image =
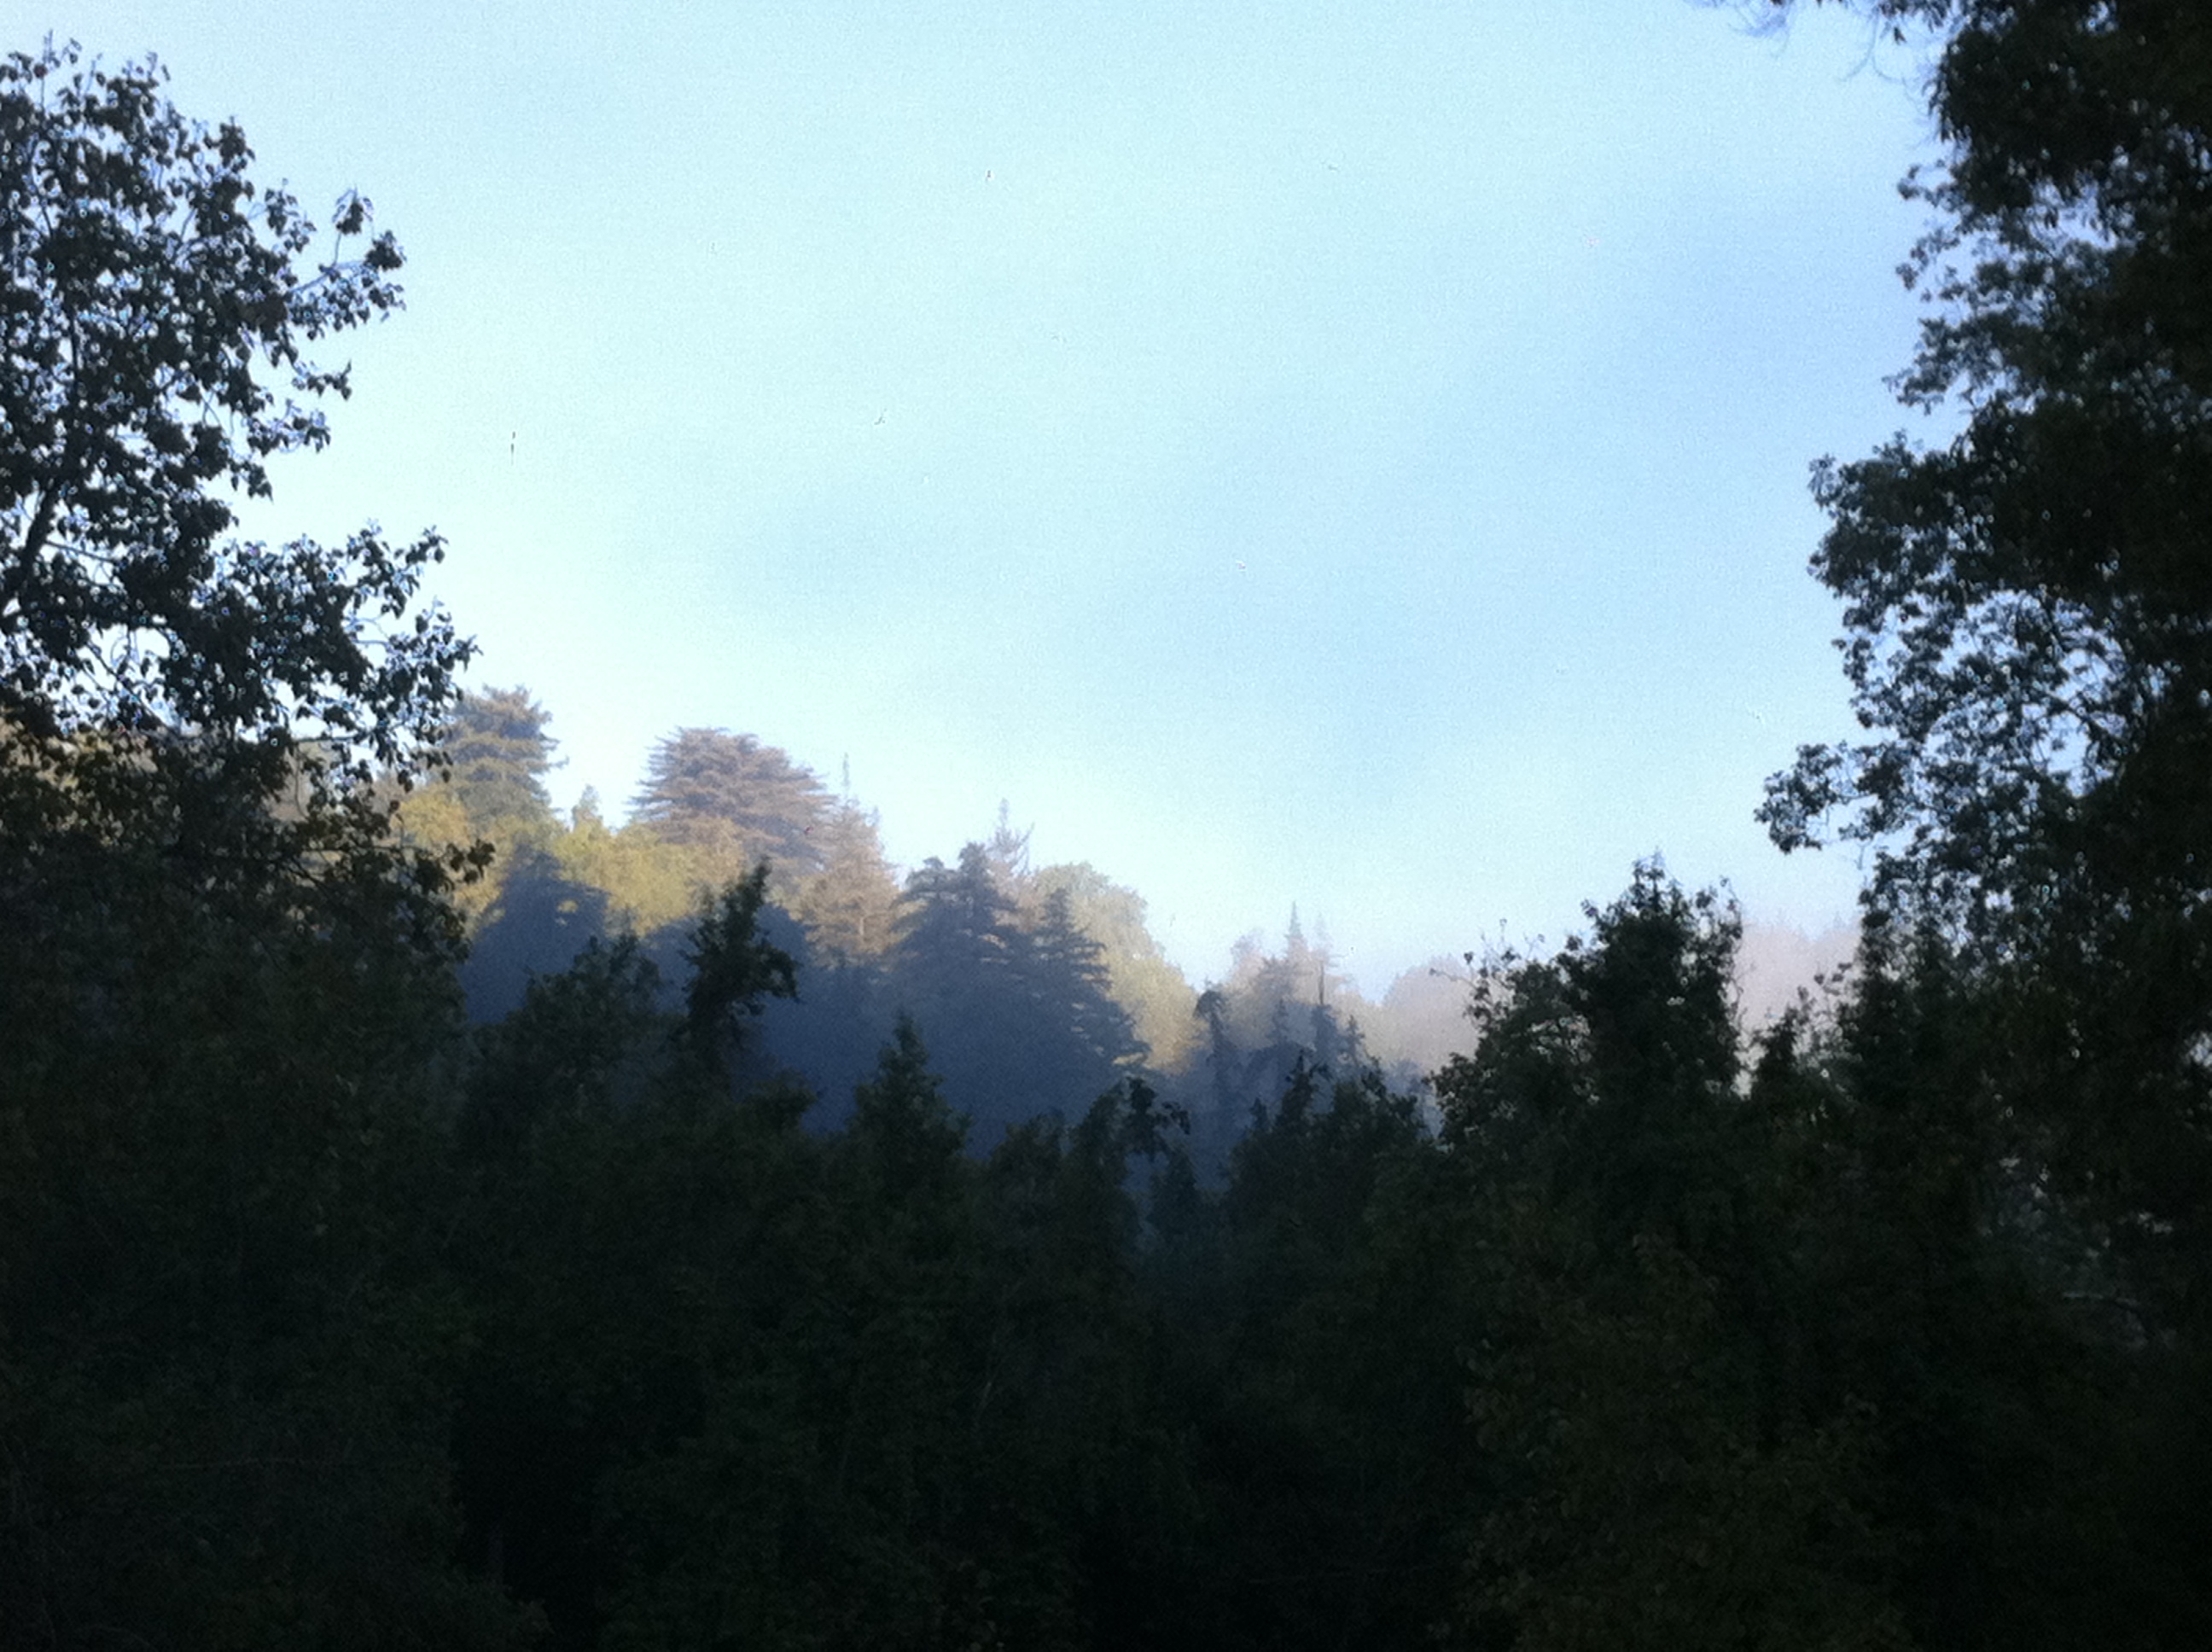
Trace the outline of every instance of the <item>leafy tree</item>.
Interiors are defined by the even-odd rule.
[[[1820,1309],[1809,1327],[1803,1371],[1820,1406],[1846,1394],[1864,1406],[1879,1455],[1877,1517],[1898,1554],[1893,1596],[1918,1645],[2062,1648],[2094,1641],[2179,1646],[2203,1637],[2186,1596],[2148,1582],[2142,1538],[2125,1534],[2141,1494],[2129,1464],[2127,1413],[2162,1382],[2160,1365],[2127,1351],[2140,1327],[2112,1325],[2080,1305],[2109,1299],[2112,1288],[2091,1237],[2051,1200],[2049,1176],[2021,1148],[2021,1123],[1992,1078],[1989,1045],[2009,1038],[2009,1009],[1941,945],[1875,932],[1833,1029],[1809,1033],[1799,1048],[1769,1048],[1754,1093],[1803,1121],[1807,1291]],[[1807,1088],[1793,1105],[1773,1093],[1791,1083]],[[2175,1430],[2163,1449],[2183,1449],[2190,1431]]]
[[[1167,1379],[1203,1503],[1198,1546],[1208,1559],[1205,1588],[1181,1606],[1193,1645],[1416,1645],[1431,1638],[1448,1610],[1460,1565],[1458,1532],[1469,1517],[1475,1445],[1464,1423],[1468,1270],[1427,1214],[1458,1202],[1411,1097],[1389,1095],[1373,1075],[1332,1084],[1303,1063],[1271,1108],[1260,1110],[1231,1155],[1226,1187],[1212,1200],[1195,1194],[1187,1164],[1173,1155],[1155,1186],[1152,1220],[1161,1242],[1146,1272],[1171,1327]]]
[[[1835,832],[1875,846],[1875,900],[1909,923],[1936,922],[2018,989],[2014,1102],[2047,1121],[2051,1173],[2102,1210],[2176,1317],[2199,1321],[2212,1239],[2212,1070],[2203,1059],[2212,1017],[2212,21],[2189,0],[1884,0],[1878,13],[1929,22],[1940,33],[1929,91],[1948,152],[1943,167],[1909,185],[1936,219],[1906,271],[1931,302],[1917,358],[1898,383],[1909,406],[1956,406],[1957,434],[1932,447],[1898,438],[1867,459],[1817,467],[1814,492],[1832,519],[1814,570],[1846,604],[1845,664],[1867,740],[1808,749],[1771,785],[1765,818],[1786,849]]]
[[[461,1493],[475,1549],[516,1594],[542,1607],[558,1646],[622,1643],[628,1613],[685,1581],[653,1576],[686,1541],[686,1530],[651,1516],[663,1491],[690,1473],[696,1439],[734,1394],[781,1396],[812,1373],[769,1333],[793,1301],[823,1283],[816,1154],[793,1125],[811,1097],[781,1085],[752,1088],[733,1099],[729,1067],[736,1032],[768,997],[791,990],[790,961],[758,935],[759,874],[710,904],[694,926],[682,1011],[662,1011],[659,973],[633,939],[588,945],[567,972],[533,979],[518,1011],[483,1034],[461,1133],[477,1184],[458,1251],[480,1325],[456,1432]],[[720,1514],[693,1503],[708,1526]]]
[[[388,832],[393,797],[428,762],[467,651],[440,612],[412,606],[435,536],[396,549],[370,530],[339,550],[230,543],[231,494],[269,492],[268,459],[327,439],[315,400],[347,382],[306,357],[310,343],[394,307],[399,252],[356,197],[340,202],[332,262],[302,267],[314,231],[288,194],[258,185],[239,130],[207,131],[168,106],[152,64],[107,70],[54,47],[0,64],[0,1447],[11,1486],[0,1529],[0,1640],[12,1645],[511,1645],[526,1625],[486,1586],[453,1569],[444,1444],[465,1323],[435,1245],[447,1200],[438,1063],[452,1026],[450,880],[468,858],[416,850]]]
[[[1828,1151],[1860,1176],[1852,1232],[1887,1250],[1860,1278],[1912,1281],[1855,1357],[1887,1419],[1915,1559],[1904,1593],[1914,1632],[1934,1644],[2063,1644],[2128,1632],[2148,1646],[2202,1639],[2202,1594],[2170,1567],[2130,1611],[2110,1606],[2172,1533],[2205,1527],[2203,1499],[2130,1462],[2129,1415],[2157,1417],[2155,1455],[2201,1466],[2205,1438],[2166,1396],[2202,1385],[2212,1257],[2211,892],[2203,849],[2212,819],[2212,574],[2205,554],[2212,474],[2212,21],[2186,0],[1882,0],[1867,10],[1933,29],[1929,94],[1948,153],[1942,167],[1907,182],[1936,220],[1905,271],[1930,304],[1916,359],[1897,384],[1908,406],[1953,409],[1957,433],[1938,445],[1894,440],[1865,459],[1816,467],[1815,493],[1832,519],[1814,570],[1846,603],[1844,662],[1867,739],[1806,750],[1770,787],[1765,819],[1785,849],[1840,835],[1875,850],[1866,983],[1842,1026]],[[1838,1319],[1873,1326],[1877,1309],[1832,1289]],[[2154,1517],[2136,1500],[2163,1480]]]
[[[642,934],[682,922],[696,909],[702,888],[696,869],[681,849],[662,840],[650,825],[634,823],[618,830],[607,827],[595,793],[588,787],[572,813],[569,829],[552,840],[550,848],[572,880],[606,891],[612,921]]]
[[[368,785],[381,772],[409,773],[428,758],[453,699],[452,674],[471,652],[436,608],[410,610],[423,569],[444,553],[435,534],[393,546],[372,527],[332,551],[302,538],[280,548],[229,541],[230,492],[270,493],[269,459],[328,440],[317,398],[350,389],[345,370],[320,367],[305,353],[316,341],[395,308],[400,251],[357,195],[339,202],[331,261],[302,269],[317,230],[288,193],[256,184],[246,138],[234,125],[209,131],[165,102],[156,67],[84,68],[75,46],[0,60],[0,320],[9,370],[0,376],[0,797],[27,833],[61,812],[92,831],[144,836],[210,881],[411,859],[422,886],[434,895],[445,882],[434,859],[396,853],[384,829],[393,802]]]
[[[623,1099],[635,1101],[642,1084],[642,1055],[665,1031],[659,971],[641,952],[635,938],[624,937],[609,944],[588,943],[568,968],[534,976],[515,1011],[482,1030],[480,1059],[471,1074],[461,1141],[468,1157],[489,1162],[518,1150],[550,1116],[605,1116]]]
[[[790,955],[759,933],[769,870],[764,863],[742,881],[728,887],[706,905],[685,954],[692,973],[685,991],[685,1031],[689,1045],[718,1074],[726,1078],[729,1059],[742,1038],[744,1018],[758,1017],[767,998],[796,996],[796,966]]]
[[[1472,1613],[1524,1647],[1903,1646],[1880,1540],[1869,1528],[1870,1445],[1848,1394],[1806,1408],[1787,1383],[1794,1327],[1782,1174],[1762,1119],[1738,1092],[1738,1042],[1729,1001],[1735,914],[1707,895],[1687,898],[1648,865],[1619,902],[1592,915],[1595,934],[1547,961],[1510,961],[1486,981],[1475,1054],[1450,1062],[1437,1081],[1447,1140],[1466,1160],[1477,1269],[1492,1318],[1474,1360],[1471,1410],[1499,1473],[1501,1499],[1479,1527]]]

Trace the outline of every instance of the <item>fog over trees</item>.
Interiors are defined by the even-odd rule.
[[[439,537],[240,542],[233,507],[269,489],[268,459],[324,444],[337,337],[396,309],[403,252],[358,195],[312,222],[231,125],[207,128],[169,106],[161,71],[52,45],[0,60],[0,1645],[30,1648],[1271,1648],[2197,1649],[2212,1643],[2212,25],[2184,0],[1861,0],[1873,23],[1924,30],[1945,164],[1913,183],[1936,226],[1907,268],[1931,304],[1901,395],[1960,410],[1954,434],[1815,469],[1859,739],[1807,745],[1769,787],[1762,817],[1790,853],[1839,838],[1869,856],[1861,923],[1847,938],[1752,931],[1726,890],[1686,889],[1647,860],[1558,945],[1488,944],[1360,995],[1314,914],[1292,908],[1194,983],[1161,951],[1142,894],[1091,864],[1037,865],[1012,809],[915,867],[891,865],[872,809],[756,730],[684,726],[644,754],[629,817],[550,805],[558,717],[525,686],[462,691],[472,647],[421,588]]]

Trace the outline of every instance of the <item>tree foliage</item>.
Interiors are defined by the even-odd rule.
[[[1953,155],[1919,272],[1940,300],[1907,393],[1963,398],[1959,439],[1825,471],[1823,575],[1846,595],[1867,745],[1807,755],[1769,803],[1787,841],[1836,807],[1883,858],[1850,985],[1749,1041],[1733,992],[1736,912],[1648,866],[1565,948],[1478,974],[1471,1043],[1420,1096],[1365,1059],[1351,987],[1297,921],[1192,1003],[1124,890],[1086,866],[1033,868],[1012,823],[894,890],[872,817],[757,738],[687,728],[662,744],[632,827],[545,809],[546,714],[520,689],[454,701],[462,647],[434,610],[408,622],[422,554],[228,545],[228,497],[267,488],[264,460],[323,440],[307,343],[395,303],[389,240],[307,271],[296,207],[252,184],[243,139],[177,117],[150,66],[106,72],[55,50],[0,64],[7,485],[0,536],[0,1643],[37,1647],[1466,1647],[2197,1648],[2209,1643],[2205,1008],[2196,412],[2204,26],[2166,0],[1875,0],[1948,29],[1935,83]],[[478,831],[513,853],[477,918],[475,964],[507,977],[490,1025],[459,1024],[451,884]],[[852,1082],[827,1096],[773,1066],[811,1039]],[[386,829],[439,732],[459,772]],[[1203,1060],[1152,1074],[1142,1035],[1166,1014]]]
[[[462,694],[441,747],[451,786],[477,831],[511,839],[526,835],[542,836],[554,823],[544,776],[559,764],[549,730],[551,716],[526,689],[519,687],[507,689],[490,689]]]
[[[749,735],[696,726],[679,730],[654,748],[645,783],[635,800],[635,818],[669,841],[699,850],[716,861],[746,868],[764,858],[784,877],[820,872],[824,859],[811,836],[828,813],[828,794],[817,775],[781,750]]]
[[[527,1620],[453,1561],[447,1430],[465,1322],[436,1240],[450,1212],[438,1071],[453,1023],[451,878],[470,858],[412,852],[387,832],[396,791],[428,761],[466,651],[440,612],[413,604],[435,537],[397,550],[368,530],[336,552],[300,540],[276,550],[226,539],[234,495],[269,492],[268,460],[326,439],[315,400],[347,385],[304,355],[313,343],[392,308],[398,252],[355,197],[340,203],[331,260],[304,267],[313,231],[287,194],[258,186],[237,128],[208,131],[167,105],[151,64],[107,70],[54,47],[0,61],[0,1455],[9,1489],[0,1530],[0,1641],[21,1645],[514,1645]]]
[[[1905,272],[1930,303],[1917,356],[1897,385],[1909,406],[1954,408],[1957,434],[1935,446],[1899,438],[1864,459],[1817,467],[1814,492],[1832,519],[1814,570],[1845,603],[1844,662],[1867,740],[1803,749],[1793,770],[1771,781],[1765,819],[1786,849],[1834,831],[1875,847],[1875,902],[1908,926],[1934,926],[2008,980],[2017,1012],[2006,1084],[2014,1106],[2044,1121],[2045,1164],[2138,1243],[2178,1314],[2199,1314],[2203,1294],[2179,1283],[2212,1255],[2211,1137],[2212,934],[2212,22],[2185,0],[1896,0],[1879,10],[1935,24],[1940,37],[1928,89],[1948,151],[1944,165],[1909,185],[1936,219]]]
[[[1873,743],[1809,749],[1771,786],[1766,818],[1785,847],[1814,841],[1823,818],[1843,810],[1842,831],[1880,844],[1882,887],[1982,932],[2020,932],[2046,914],[2078,923],[2098,906],[2191,901],[2206,876],[2193,853],[2209,823],[2202,756],[2212,734],[2212,592],[2204,551],[2212,448],[2211,287],[2212,37],[2198,8],[2158,0],[2115,6],[2056,0],[2002,3],[1911,5],[1949,29],[1929,85],[1948,163],[1909,186],[1936,216],[1906,271],[1931,304],[1917,358],[1898,383],[1908,405],[1960,407],[1959,433],[1933,449],[1898,439],[1866,460],[1819,467],[1814,491],[1833,519],[1814,571],[1847,602],[1846,665]]]
[[[0,61],[0,316],[7,367],[0,383],[0,719],[8,729],[0,773],[18,811],[62,808],[45,782],[70,787],[68,810],[106,831],[149,829],[210,872],[375,853],[388,807],[368,795],[372,779],[423,764],[450,704],[452,672],[469,652],[440,610],[414,605],[422,571],[443,554],[435,534],[395,545],[368,527],[336,550],[301,539],[277,548],[228,539],[234,494],[268,495],[271,459],[328,440],[319,399],[350,390],[346,373],[310,358],[317,342],[396,308],[400,252],[358,195],[339,202],[329,258],[310,262],[317,229],[288,193],[255,183],[250,148],[234,125],[209,131],[167,104],[155,65],[86,66],[73,46]],[[288,790],[297,800],[281,817],[267,805]]]

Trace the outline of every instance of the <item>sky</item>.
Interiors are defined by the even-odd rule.
[[[1299,913],[1370,994],[1428,957],[1565,935],[1654,853],[1686,884],[1728,880],[1752,918],[1816,930],[1850,914],[1862,868],[1849,849],[1783,858],[1753,818],[1765,777],[1853,726],[1833,639],[1841,611],[1806,571],[1821,529],[1806,471],[1920,424],[1884,387],[1911,354],[1919,312],[1894,273],[1925,222],[1897,180],[1937,154],[1911,58],[1825,8],[1774,39],[1685,0],[1460,0],[1449,4],[800,4],[29,3],[0,47],[72,39],[112,62],[156,52],[187,114],[240,122],[261,163],[316,214],[357,187],[406,250],[406,313],[326,352],[356,367],[327,451],[283,461],[255,535],[338,540],[367,520],[450,541],[435,592],[480,646],[475,684],[527,687],[552,714],[562,805],[589,787],[619,820],[657,739],[689,725],[757,733],[879,811],[887,852],[907,868],[988,834],[1004,799],[1039,864],[1085,859],[1145,896],[1161,944],[1194,982],[1225,974],[1234,939]]]

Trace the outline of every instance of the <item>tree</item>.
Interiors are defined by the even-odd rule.
[[[952,868],[933,856],[908,877],[895,963],[895,987],[928,1038],[938,1063],[961,1107],[978,1118],[998,1124],[1024,1119],[1047,1105],[1024,1081],[1028,1046],[1037,1023],[1024,990],[1028,938],[1018,924],[1012,899],[1000,887],[983,846],[969,842]]]
[[[1030,920],[1000,882],[988,847],[970,842],[955,868],[932,859],[909,878],[895,981],[928,1036],[953,1094],[981,1122],[1016,1123],[1051,1109],[1076,1114],[1120,1078],[1145,1053],[1122,1007],[1111,996],[1101,945],[1076,926],[1066,891],[1054,892]]]
[[[544,778],[558,763],[553,754],[556,743],[547,732],[551,715],[520,686],[462,694],[443,749],[451,769],[450,781],[477,830],[512,841],[520,835],[547,835],[556,828]]]
[[[828,811],[811,838],[821,859],[821,871],[802,881],[790,906],[793,914],[805,925],[816,951],[834,968],[880,962],[889,952],[896,938],[899,890],[882,847],[876,814],[845,797]]]
[[[1059,1072],[1046,1084],[1054,1094],[1098,1095],[1149,1053],[1134,1032],[1131,1017],[1110,994],[1110,978],[1103,946],[1076,924],[1068,892],[1057,889],[1049,895],[1031,933],[1024,961],[1030,998],[1038,1011],[1044,1046],[1035,1053],[1039,1066]]]
[[[693,972],[685,993],[685,1029],[690,1048],[707,1062],[710,1070],[726,1078],[728,1060],[742,1042],[745,1018],[759,1017],[767,998],[796,996],[796,966],[791,956],[760,934],[760,915],[766,901],[767,866],[764,863],[745,878],[728,886],[706,904],[684,953]]]
[[[1029,847],[1034,828],[1017,831],[1012,827],[1010,802],[1001,799],[993,832],[982,846],[994,877],[1000,889],[1018,904],[1027,890],[1031,874]]]
[[[1844,1394],[1817,1408],[1793,1392],[1792,1264],[1802,1244],[1785,1221],[1770,1136],[1738,1090],[1738,1039],[1729,1000],[1736,914],[1709,894],[1688,897],[1647,865],[1620,902],[1591,915],[1595,933],[1549,960],[1511,961],[1481,983],[1474,1054],[1454,1058],[1437,1080],[1448,1141],[1468,1184],[1463,1198],[1487,1324],[1473,1357],[1468,1406],[1495,1467],[1500,1497],[1481,1524],[1469,1607],[1520,1648],[1904,1646],[1886,1591],[1886,1551],[1866,1518],[1873,1479],[1865,1421]]]
[[[1099,944],[1110,995],[1127,1012],[1137,1038],[1149,1048],[1151,1065],[1167,1072],[1177,1069],[1195,1052],[1194,993],[1180,970],[1167,958],[1147,926],[1146,901],[1133,890],[1114,882],[1086,862],[1049,865],[1032,874],[1031,894],[1048,901],[1055,892],[1065,892],[1073,925]]]
[[[1816,466],[1814,492],[1832,519],[1814,570],[1846,603],[1844,659],[1866,741],[1809,748],[1770,786],[1764,818],[1785,850],[1835,834],[1874,846],[1878,909],[1951,935],[2014,997],[2013,1104],[2043,1121],[2051,1172],[2097,1204],[2168,1288],[2172,1312],[2201,1315],[2204,1257],[2212,1254],[2212,18],[2189,0],[1885,0],[1874,10],[1939,27],[1929,94],[1948,153],[1942,168],[1907,185],[1937,219],[1905,270],[1931,304],[1916,360],[1898,382],[1909,406],[1957,405],[1959,432],[1935,447],[1896,439],[1864,460]]]
[[[999,884],[982,845],[965,845],[957,866],[949,868],[933,856],[908,878],[900,948],[910,968],[927,971],[959,992],[974,991],[974,982],[1015,970],[1024,939],[1015,917],[1015,903]]]
[[[449,884],[470,857],[410,849],[388,830],[395,798],[428,762],[467,650],[439,610],[413,607],[436,537],[395,549],[369,529],[339,550],[230,542],[231,497],[270,492],[267,460],[327,439],[316,400],[348,385],[305,357],[311,343],[396,307],[399,252],[356,197],[340,203],[331,262],[302,267],[314,231],[288,194],[257,185],[239,130],[207,131],[170,106],[152,64],[106,70],[53,47],[0,59],[0,1445],[11,1490],[0,1521],[0,1641],[20,1645],[511,1645],[525,1627],[491,1589],[453,1568],[447,1457],[449,1382],[465,1335],[437,1248],[446,1212],[439,1072],[453,1022]]]
[[[732,735],[723,729],[683,728],[655,746],[646,782],[635,800],[635,820],[667,840],[705,853],[716,865],[742,872],[763,859],[769,860],[778,880],[822,871],[824,858],[811,837],[827,815],[828,795],[817,775],[784,752],[749,734]]]
[[[349,392],[348,374],[308,359],[313,343],[396,308],[401,252],[357,194],[339,201],[329,262],[304,265],[317,230],[287,192],[253,181],[251,149],[234,124],[210,131],[165,102],[157,66],[84,67],[75,46],[0,63],[0,776],[8,815],[21,823],[70,814],[94,832],[145,834],[211,878],[409,859],[425,889],[441,887],[438,856],[394,853],[385,833],[393,799],[371,793],[377,774],[418,770],[429,758],[469,650],[440,610],[412,606],[422,571],[444,554],[435,533],[396,546],[370,526],[335,551],[301,538],[280,548],[228,541],[232,494],[270,495],[269,460],[329,440],[319,399]]]

